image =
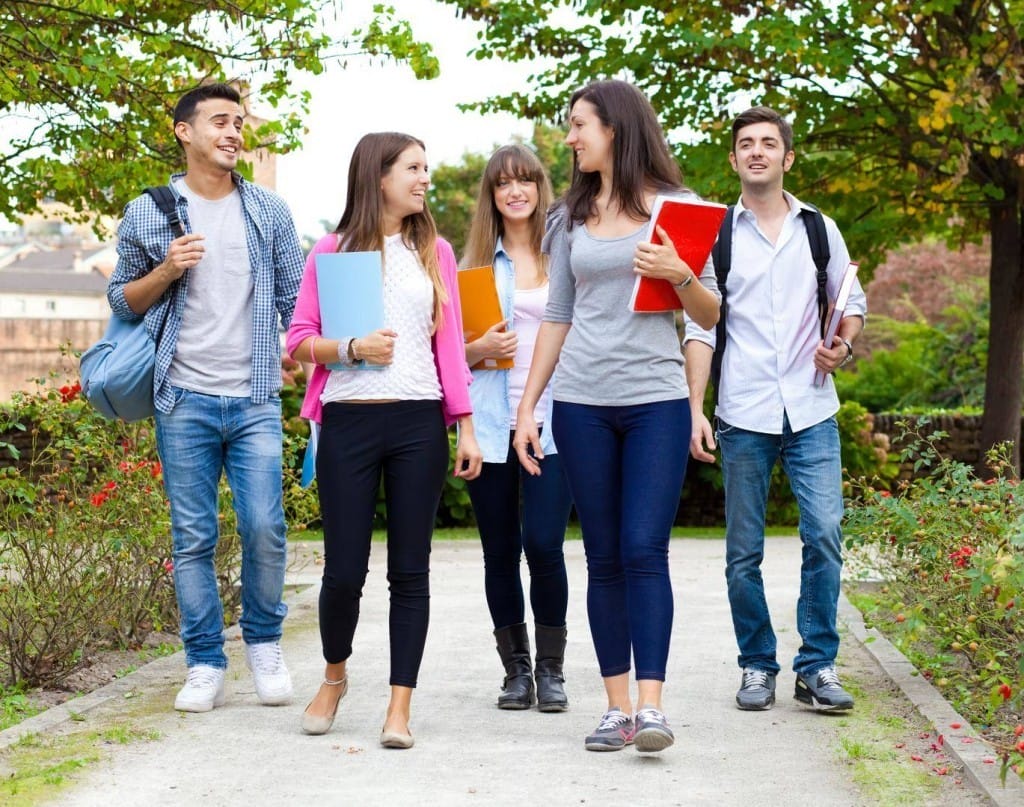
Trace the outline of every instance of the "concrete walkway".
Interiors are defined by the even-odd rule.
[[[585,752],[581,742],[606,708],[585,614],[585,565],[580,541],[566,544],[570,581],[569,644],[566,664],[571,710],[561,714],[501,711],[493,706],[501,676],[483,596],[481,551],[475,541],[437,542],[433,551],[431,628],[412,715],[413,750],[388,751],[377,744],[387,699],[385,546],[375,543],[350,670],[350,690],[330,735],[306,737],[298,731],[300,713],[323,675],[315,608],[320,570],[312,564],[292,575],[292,582],[311,586],[291,598],[283,645],[298,693],[291,706],[271,708],[258,705],[239,641],[230,641],[227,706],[204,715],[176,714],[170,707],[185,670],[182,654],[155,662],[96,694],[69,704],[90,726],[117,723],[158,737],[111,747],[109,757],[84,768],[54,802],[68,806],[344,804],[437,805],[734,805],[812,803],[820,807],[869,804],[840,748],[846,718],[815,713],[792,700],[793,675],[787,671],[800,639],[793,628],[801,547],[797,538],[770,539],[764,568],[783,666],[776,709],[765,713],[742,713],[732,704],[739,677],[724,580],[724,543],[719,540],[674,540],[670,551],[677,610],[664,704],[678,742],[660,755]],[[840,670],[881,689],[891,686],[860,641],[846,633]],[[967,776],[955,789],[945,784],[930,805],[989,804]],[[16,727],[18,731],[81,731],[83,723],[60,722],[62,706]]]

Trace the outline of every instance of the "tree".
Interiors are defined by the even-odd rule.
[[[35,211],[45,197],[68,205],[82,221],[99,214],[115,214],[146,185],[165,181],[168,169],[181,163],[169,121],[179,94],[208,80],[239,80],[251,87],[261,103],[274,109],[278,117],[246,132],[246,146],[285,151],[298,144],[310,97],[290,86],[295,72],[321,73],[326,62],[364,53],[407,61],[419,77],[435,77],[439,68],[429,45],[415,41],[410,27],[388,6],[376,5],[372,22],[337,42],[323,31],[333,3],[292,0],[251,0],[243,4],[221,0],[199,3],[183,0],[125,4],[109,0],[5,1],[0,9],[0,116],[10,140],[0,158],[0,215],[12,218]]]
[[[734,199],[738,188],[725,160],[731,115],[753,102],[773,106],[793,118],[799,154],[791,185],[838,219],[852,250],[868,271],[886,248],[933,232],[957,241],[977,240],[984,231],[990,233],[990,344],[982,435],[984,445],[1012,439],[1018,469],[1024,347],[1024,206],[1024,108],[1020,102],[1024,77],[1024,4],[1016,0],[849,1],[815,0],[695,0],[686,4],[671,0],[536,0],[529,2],[441,0],[486,26],[476,53],[479,58],[544,59],[529,89],[472,105],[550,120],[564,117],[569,91],[597,77],[626,77],[647,92],[667,128],[687,143],[680,156],[692,185],[711,198]]]

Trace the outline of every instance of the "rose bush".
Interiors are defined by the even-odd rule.
[[[883,631],[956,708],[981,729],[1002,759],[1004,776],[1009,769],[1024,776],[1024,748],[1021,743],[1024,696],[1024,620],[1019,612],[1024,605],[1024,491],[1015,477],[1004,447],[988,454],[993,478],[982,482],[970,466],[940,456],[933,443],[946,435],[938,431],[925,435],[927,420],[899,437],[900,445],[909,437],[903,459],[914,458],[916,468],[931,471],[921,479],[901,483],[893,494],[863,481],[854,486],[845,528],[852,569],[860,571],[860,578],[881,580],[875,586],[855,586],[850,596],[865,614],[865,621]]]

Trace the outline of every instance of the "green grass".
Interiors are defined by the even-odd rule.
[[[725,537],[725,526],[711,526],[709,527],[673,527],[671,534],[673,538],[712,539],[721,539]],[[434,531],[434,540],[478,540],[479,536],[476,527],[455,527],[453,528],[439,528]],[[322,533],[318,530],[289,530],[289,540],[298,541],[322,541]],[[766,529],[766,535],[775,537],[780,536],[796,536],[797,526],[771,526]],[[579,540],[581,536],[579,524],[570,524],[566,532],[566,540]],[[374,530],[373,541],[384,541],[387,533],[383,530]]]
[[[41,712],[43,708],[32,705],[23,691],[20,687],[8,688],[0,686],[0,731],[18,723],[25,719]]]
[[[0,753],[0,765],[5,771],[0,783],[0,802],[7,807],[27,807],[52,800],[61,789],[71,783],[73,775],[102,758],[104,745],[124,745],[141,741],[151,741],[160,737],[156,731],[142,731],[119,725],[108,728],[57,735],[28,735]]]

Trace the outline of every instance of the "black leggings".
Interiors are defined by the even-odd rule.
[[[448,441],[440,401],[403,401],[379,404],[326,403],[316,462],[325,551],[325,565],[319,602],[319,618],[324,657],[328,663],[341,663],[351,655],[353,638],[359,615],[359,604],[367,573],[376,498],[383,474],[387,523],[387,575],[390,593],[389,625],[391,657],[390,685],[415,687],[429,622],[429,556],[433,526],[448,465]]]

